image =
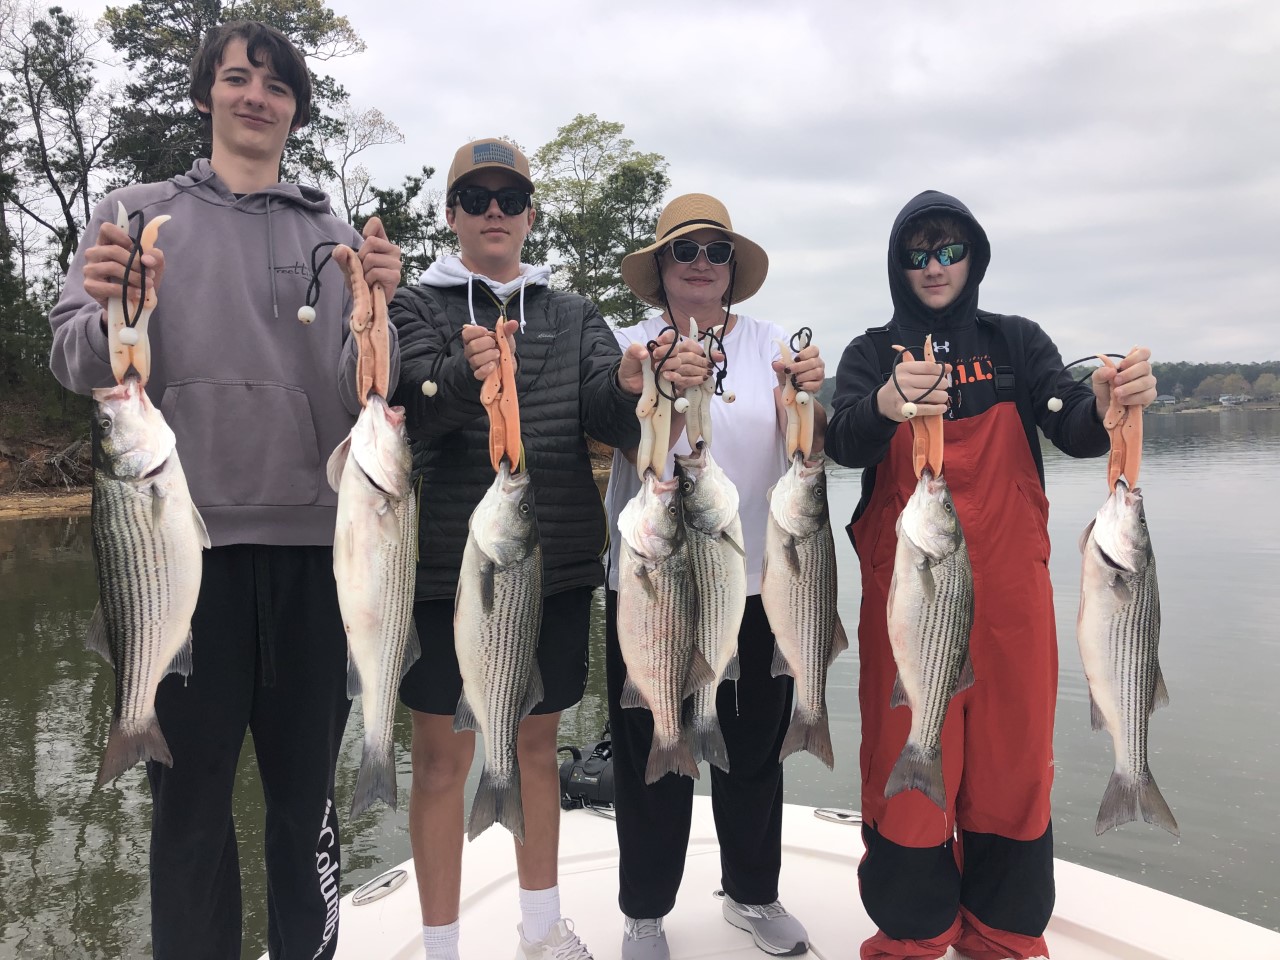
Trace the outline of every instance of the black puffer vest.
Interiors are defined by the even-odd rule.
[[[571,293],[534,285],[523,292],[524,332],[516,332],[517,380],[526,463],[532,477],[544,562],[544,595],[603,582],[601,555],[607,543],[606,517],[591,469],[585,434],[614,446],[636,446],[640,433],[634,410],[638,398],[623,391],[616,383],[620,349],[610,328],[590,301]],[[454,597],[471,513],[494,478],[488,452],[488,420],[479,401],[480,385],[463,357],[461,340],[451,338],[470,319],[469,290],[476,321],[492,328],[501,312],[520,320],[519,293],[512,297],[507,310],[480,280],[471,286],[435,287],[420,285],[399,289],[389,309],[400,338],[401,380],[392,402],[406,407],[419,493],[420,527],[416,599],[446,599]],[[425,397],[420,386],[428,378],[440,385],[434,397]]]

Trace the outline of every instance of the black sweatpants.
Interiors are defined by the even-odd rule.
[[[717,710],[728,751],[730,774],[706,763],[701,769],[710,769],[713,811],[721,852],[722,886],[727,894],[739,903],[760,904],[776,900],[781,858],[783,771],[778,756],[789,722],[793,684],[789,676],[775,678],[770,675],[775,643],[759,595],[748,597],[739,637],[740,681],[722,683],[717,692]],[[619,704],[626,673],[617,635],[617,592],[608,591],[606,601],[606,659],[619,847],[619,906],[631,918],[664,917],[674,906],[683,873],[691,823],[693,779],[671,774],[648,786],[643,779],[654,730],[650,711],[640,708],[622,709]]]
[[[151,871],[153,953],[156,960],[239,960],[241,953],[241,897],[239,860],[230,800],[246,728],[252,731],[266,803],[266,863],[268,879],[268,947],[273,960],[331,958],[336,948],[340,850],[334,795],[335,765],[350,705],[345,693],[346,646],[332,569],[332,548],[232,545],[205,551],[200,597],[193,619],[193,668],[189,680],[170,674],[157,692],[157,716],[174,758],[172,769],[154,762],[147,764],[153,799]]]

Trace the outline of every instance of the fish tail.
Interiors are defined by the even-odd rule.
[[[834,753],[830,734],[828,718],[825,709],[813,715],[803,715],[798,707],[792,717],[779,754],[780,762],[793,753],[804,750],[821,760],[830,769],[834,769]]]
[[[695,761],[705,760],[727,773],[729,772],[729,762],[727,746],[717,717],[714,713],[708,716],[700,716],[695,720],[691,734],[692,752]]]
[[[699,770],[688,739],[684,735],[669,745],[662,745],[655,730],[646,769],[646,783],[651,784],[656,782],[668,773],[673,773],[699,779]]]
[[[508,829],[517,840],[524,843],[525,827],[518,769],[513,770],[510,779],[501,785],[485,766],[476,791],[468,824],[468,839],[473,840],[497,821]]]
[[[136,729],[127,729],[117,720],[112,722],[105,752],[99,770],[98,785],[103,785],[117,777],[141,760],[152,760],[172,767],[173,759],[166,740],[159,726],[157,718],[153,715]]]
[[[1110,828],[1134,821],[1140,816],[1147,822],[1160,826],[1176,836],[1180,836],[1180,831],[1171,811],[1149,770],[1144,770],[1140,776],[1135,778],[1121,771],[1113,771],[1102,800],[1095,826],[1096,835],[1100,835]]]
[[[1138,793],[1140,808],[1145,821],[1160,826],[1175,836],[1180,836],[1180,830],[1169,807],[1149,770],[1145,770]]]
[[[392,743],[380,743],[366,736],[363,745],[362,757],[352,801],[351,816],[355,817],[369,808],[377,799],[381,799],[394,811],[397,806],[397,785]]]
[[[919,789],[941,809],[946,810],[946,800],[941,753],[937,747],[929,748],[909,742],[904,747],[890,774],[885,787],[886,800],[909,789]]]

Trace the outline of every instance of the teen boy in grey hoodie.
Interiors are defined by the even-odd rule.
[[[349,296],[336,265],[326,267],[315,290],[313,248],[333,240],[358,248],[366,279],[391,292],[400,284],[400,255],[374,220],[365,238],[331,215],[327,197],[317,190],[279,182],[280,161],[288,135],[309,121],[310,84],[303,56],[281,33],[260,23],[240,21],[213,29],[192,65],[191,99],[212,126],[212,154],[182,176],[114,191],[96,208],[50,321],[55,335],[50,364],[60,382],[81,394],[112,383],[104,321],[106,299],[120,292],[131,241],[114,223],[117,202],[149,219],[168,213],[154,255],[143,256],[147,285],[160,295],[149,329],[153,359],[147,390],[176,435],[192,495],[207,525],[213,548],[205,552],[200,598],[192,623],[194,664],[189,680],[170,675],[159,686],[155,706],[174,759],[173,767],[147,764],[154,805],[151,854],[152,946],[157,958],[238,960],[241,953],[240,880],[231,798],[245,727],[251,728],[265,794],[270,955],[285,960],[331,958],[336,947],[340,847],[334,801],[334,769],[349,706],[345,691],[346,647],[331,566],[336,497],[324,478],[326,458],[349,431],[357,412],[354,339],[348,336]],[[314,304],[314,323],[299,323],[299,307]],[[143,284],[136,264],[128,278],[135,288]]]

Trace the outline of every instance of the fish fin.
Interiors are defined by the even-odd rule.
[[[97,653],[110,665],[114,667],[114,658],[110,650],[105,618],[100,601],[95,607],[86,633],[85,646],[87,650]]]
[[[513,768],[510,781],[502,785],[497,784],[486,766],[482,772],[474,799],[468,824],[468,838],[473,841],[490,826],[497,822],[506,827],[519,842],[524,843],[525,827],[518,767]]]
[[[152,522],[157,526],[161,525],[166,507],[167,498],[163,487],[159,483],[153,482],[148,487],[150,494]]]
[[[367,732],[363,742],[362,757],[354,791],[350,815],[354,818],[372,806],[375,800],[381,799],[394,811],[397,807],[397,787],[393,743],[378,744]]]
[[[1091,519],[1082,532],[1079,538],[1078,543],[1079,550],[1082,554],[1086,553],[1088,541],[1096,523],[1096,519]]]
[[[545,697],[545,689],[539,666],[535,660],[532,666],[526,697],[521,709],[520,720],[527,716]]]
[[[639,580],[647,598],[652,601],[657,599],[656,589],[649,575],[648,569],[642,564],[636,567],[635,576]]]
[[[930,563],[926,560],[918,564],[919,577],[925,605],[932,605],[936,602],[937,586]]]
[[[1105,717],[1093,696],[1092,692],[1090,692],[1090,715],[1091,729],[1095,731],[1106,730],[1106,724]]]
[[[775,641],[775,651],[771,667],[771,676],[776,677],[786,675],[795,677],[795,675],[785,656],[781,647]]]
[[[1161,668],[1157,663],[1155,670],[1155,682],[1153,690],[1149,714],[1159,708],[1169,704],[1169,696]]]
[[[640,690],[628,674],[624,682],[623,689],[620,698],[620,704],[622,708],[648,708],[648,704],[644,699]]]
[[[1145,769],[1138,778],[1131,777],[1120,771],[1113,771],[1103,796],[1095,826],[1096,835],[1100,835],[1110,828],[1134,821],[1141,815],[1146,822],[1158,825],[1176,836],[1180,835],[1179,828],[1149,769]]]
[[[658,733],[655,728],[654,738],[651,744],[645,775],[646,784],[653,784],[669,773],[690,777],[695,780],[701,777],[687,737],[682,735],[674,744],[666,747],[659,745]]]
[[[496,588],[495,584],[496,568],[492,561],[485,560],[480,563],[479,577],[482,608],[485,615],[490,616],[493,612]]]
[[[1138,794],[1139,807],[1145,822],[1160,826],[1175,836],[1181,836],[1176,820],[1148,768],[1141,779]]]
[[[100,766],[97,783],[101,786],[114,779],[141,760],[158,762],[173,767],[172,755],[154,713],[139,730],[126,733],[118,719],[111,723],[106,749]]]
[[[412,667],[422,655],[422,641],[417,638],[417,624],[411,620],[408,624],[408,636],[404,638],[404,656],[401,660],[401,681],[408,672],[408,668]]]
[[[727,746],[717,715],[697,717],[693,724],[691,734],[691,749],[695,762],[704,760],[726,773],[730,771]]]
[[[467,700],[465,692],[460,694],[454,717],[453,728],[454,732],[473,731],[479,731],[479,724],[474,713]]]
[[[890,709],[903,705],[909,705],[905,689],[902,682],[900,673],[896,675],[890,698]]]
[[[686,698],[699,689],[716,681],[716,674],[700,650],[693,649],[682,696]]]
[[[726,665],[724,672],[720,679],[722,680],[736,681],[740,679],[741,674],[740,659],[736,652],[730,659]]]
[[[192,513],[195,525],[197,535],[197,539],[203,549],[211,549],[211,540],[207,530],[207,527],[198,509],[192,504]]]
[[[174,673],[187,678],[192,674],[193,664],[192,633],[189,629],[187,635],[182,645],[174,656],[165,672],[165,675]]]
[[[359,672],[354,661],[348,654],[348,662],[346,692],[348,699],[353,699],[361,694],[362,688]]]
[[[907,741],[886,782],[884,794],[887,799],[910,789],[918,789],[940,808],[946,811],[946,799],[941,754],[938,748],[929,749]]]
[[[351,439],[349,434],[334,450],[328,459],[326,467],[326,474],[329,485],[334,492],[338,491],[351,446]]]
[[[1119,573],[1113,572],[1111,576],[1109,585],[1114,597],[1114,602],[1119,606],[1123,606],[1128,604],[1132,601],[1133,595],[1131,588],[1125,580]]]
[[[952,696],[954,696],[974,685],[976,680],[971,659],[967,654],[965,660],[957,677],[956,685]]]
[[[746,558],[746,552],[743,546],[727,533],[722,533],[719,538],[742,557]]]
[[[792,537],[786,537],[783,547],[783,553],[786,558],[788,568],[793,575],[798,576],[801,572],[801,568],[796,538]]]
[[[831,646],[827,661],[828,667],[834,662],[838,655],[848,649],[850,645],[849,639],[841,618],[836,615]]]
[[[779,763],[794,752],[806,751],[817,758],[830,769],[834,770],[834,753],[831,739],[827,714],[824,708],[819,714],[810,718],[802,717],[798,709],[793,715],[779,753]]]
[[[390,498],[382,496],[375,510],[379,526],[384,542],[397,545],[403,541],[403,536],[400,519],[395,510],[395,502]]]

